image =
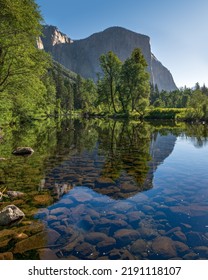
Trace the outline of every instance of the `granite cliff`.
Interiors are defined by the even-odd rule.
[[[101,54],[106,53],[111,50],[123,61],[130,56],[131,52],[136,48],[140,48],[148,64],[148,71],[150,74],[152,83],[157,85],[160,90],[172,91],[177,89],[170,71],[158,61],[151,51],[150,39],[148,36],[136,33],[121,27],[112,27],[98,33],[96,33],[85,39],[73,41],[55,27],[53,26],[44,26],[43,35],[39,41],[39,45],[48,52],[50,52],[55,60],[74,72],[79,74],[85,78],[90,78],[96,81],[97,74],[102,72],[99,65],[99,58]]]

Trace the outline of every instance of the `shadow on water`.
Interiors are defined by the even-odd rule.
[[[196,178],[187,177],[186,165],[178,158],[173,165],[164,164],[182,140],[197,147],[206,148],[208,130],[206,126],[198,125],[148,123],[120,121],[105,121],[99,120],[66,120],[61,123],[45,124],[22,129],[7,129],[3,141],[0,145],[0,157],[5,159],[0,161],[0,188],[24,192],[24,196],[13,198],[12,203],[21,208],[27,217],[17,225],[8,229],[4,227],[0,233],[0,258],[31,259],[193,259],[208,258],[207,214],[208,206],[206,187],[201,187],[198,199],[194,192],[199,189],[195,182]],[[36,151],[30,158],[11,156],[11,151],[18,146],[30,146]],[[6,197],[0,204],[1,209],[11,203],[11,198]],[[200,176],[200,184],[205,185],[208,179],[206,176]]]

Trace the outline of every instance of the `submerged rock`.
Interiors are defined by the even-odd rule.
[[[108,237],[107,235],[101,232],[91,232],[87,234],[85,238],[86,241],[94,245],[107,239]]]
[[[30,155],[35,151],[30,147],[19,147],[15,149],[12,153],[12,154],[17,155]]]
[[[59,259],[56,254],[56,253],[51,250],[52,249],[46,248],[42,248],[44,249],[39,249],[38,251],[40,260],[57,260]]]
[[[3,253],[0,253],[0,260],[13,260],[13,256],[12,252],[7,252]]]
[[[129,244],[133,241],[137,240],[140,236],[140,233],[139,235],[138,231],[131,229],[121,229],[115,232],[114,237],[116,240],[118,244],[123,246]]]
[[[43,206],[50,205],[51,204],[53,200],[51,196],[48,194],[38,194],[40,195],[35,195],[33,199],[33,203],[38,206],[41,205],[39,206]]]
[[[7,193],[6,194],[10,197],[8,198],[14,199],[22,197],[25,195],[23,192],[15,191],[7,191]]]
[[[157,237],[157,238],[153,240],[152,246],[152,250],[153,254],[159,257],[164,259],[168,259],[173,258],[177,256],[175,245],[174,243],[169,237],[161,236],[162,237]]]
[[[3,209],[0,213],[0,226],[7,226],[17,222],[21,220],[25,215],[17,206],[13,205],[9,205],[4,208]]]
[[[54,230],[50,230],[46,231],[43,231],[22,240],[16,243],[14,248],[13,253],[18,253],[22,254],[23,253],[31,250],[35,250],[40,249],[48,247],[46,246],[54,245],[60,236],[60,234]]]
[[[137,254],[141,254],[143,252],[147,251],[148,247],[148,245],[146,241],[142,239],[139,239],[134,242],[133,243],[131,247],[130,252],[137,255]]]

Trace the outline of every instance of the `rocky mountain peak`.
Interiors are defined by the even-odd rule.
[[[43,36],[41,36],[40,40],[41,40],[45,50],[47,51],[51,51],[51,48],[55,46],[55,45],[64,44],[69,44],[73,43],[73,40],[72,40],[65,34],[60,31],[56,26],[46,25],[44,26],[43,27]]]
[[[54,59],[55,60],[63,65],[70,70],[86,78],[90,78],[96,81],[97,75],[101,73],[99,59],[101,55],[107,53],[108,51],[112,51],[119,57],[121,61],[125,61],[129,57],[135,48],[140,48],[148,64],[147,70],[150,74],[151,82],[155,85],[157,84],[159,90],[173,91],[177,89],[170,71],[165,67],[162,64],[151,52],[150,38],[148,36],[134,32],[118,26],[108,28],[103,31],[93,34],[87,38],[79,40],[73,41],[66,35],[59,31],[57,27],[51,26],[44,26],[42,40],[43,45],[45,50],[51,53]]]

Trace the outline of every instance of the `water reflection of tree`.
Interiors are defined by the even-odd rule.
[[[6,159],[4,161],[0,161],[0,177],[3,184],[5,184],[8,189],[14,190],[18,190],[26,192],[30,192],[36,190],[37,187],[44,174],[44,162],[46,158],[48,158],[53,151],[56,144],[56,133],[54,127],[55,123],[40,122],[28,125],[14,127],[5,129],[5,137],[3,142],[0,146],[0,155]],[[12,151],[19,146],[29,146],[33,148],[36,152],[30,157],[16,157],[12,155]]]
[[[196,148],[200,148],[208,144],[208,126],[205,124],[186,124],[184,131],[185,132],[181,135],[184,137],[190,140]]]
[[[148,124],[140,123],[133,123],[114,121],[110,121],[107,126],[102,127],[99,129],[99,133],[100,149],[104,150],[106,155],[106,160],[102,171],[102,175],[113,179],[114,180],[118,180],[123,172],[130,176],[134,179],[135,183],[141,186],[144,184],[148,171],[148,162],[150,158],[149,150],[151,137],[150,127]]]

